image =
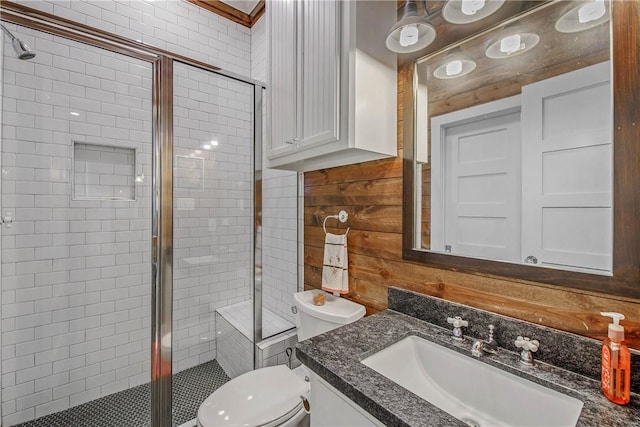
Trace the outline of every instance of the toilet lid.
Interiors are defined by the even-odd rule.
[[[258,426],[266,424],[294,410],[301,402],[301,395],[305,395],[309,389],[308,383],[303,381],[284,365],[279,365],[255,370],[237,377],[223,385],[207,398],[200,407],[198,413],[198,419],[202,426]]]

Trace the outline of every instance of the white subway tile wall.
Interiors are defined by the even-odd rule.
[[[253,221],[252,193],[253,177],[252,164],[253,148],[253,86],[248,84],[183,64],[175,64],[174,69],[174,156],[178,159],[174,187],[174,268],[173,363],[175,373],[216,358],[215,310],[220,307],[250,299],[253,278],[251,264]]]
[[[259,343],[257,349],[257,360],[259,368],[277,365],[286,365],[293,369],[301,365],[295,354],[295,347],[298,341],[297,336],[297,332],[294,328],[293,330],[286,332],[265,340]]]
[[[138,60],[37,31],[7,24],[8,28],[38,52],[32,61],[21,61],[14,57],[8,36],[4,38],[2,124],[2,212],[12,212],[14,226],[2,228],[2,425],[11,425],[38,417],[149,381],[150,375],[150,253],[151,215],[152,89],[152,70],[150,65]],[[114,154],[119,150],[136,151],[134,168],[146,177],[135,185],[135,201],[73,200],[72,191],[74,141],[81,153],[102,144]],[[113,188],[120,185],[117,173],[98,174],[98,181]]]
[[[217,343],[218,347],[217,360],[227,375],[233,378],[252,369],[254,360],[253,353],[253,304],[250,300],[218,308],[216,312]],[[286,353],[288,347],[293,349],[298,341],[294,325],[289,323],[280,316],[267,309],[263,309],[262,324],[265,331],[264,335],[270,336],[278,334],[272,338],[260,341],[256,347],[258,368],[280,364],[287,364],[289,359]],[[300,364],[292,353],[292,368]],[[278,333],[284,330],[289,330],[289,333]]]
[[[93,144],[76,143],[73,146],[73,179],[72,194],[74,199],[100,199],[135,200],[136,172],[136,158],[135,149],[130,148]],[[137,178],[140,183],[145,178],[140,173]]]
[[[262,240],[263,244],[262,253],[262,260],[263,308],[270,310],[285,319],[295,325],[295,317],[291,309],[293,302],[293,295],[298,289],[297,257],[298,252],[297,233],[297,173],[266,168],[263,172],[263,185]],[[266,334],[269,330],[263,329],[263,338],[271,336]]]
[[[70,0],[15,0],[27,6],[131,39],[195,59],[244,76],[249,76],[251,72],[251,29],[245,27],[190,3],[185,0]]]
[[[263,171],[262,175],[263,195],[262,228],[262,281],[263,291],[262,296],[263,308],[275,313],[288,321],[282,324],[296,324],[291,308],[293,301],[292,295],[299,289],[297,265],[298,261],[297,225],[297,173],[266,168],[266,155],[263,155]],[[257,80],[266,81],[268,64],[267,27],[268,19],[263,18],[252,27],[252,77]],[[263,338],[273,335],[273,328],[263,328]],[[263,152],[266,152],[268,133],[263,133]],[[269,105],[266,101],[263,105]]]
[[[267,19],[263,16],[261,19],[255,23],[251,30],[251,77],[256,80],[267,83],[268,60],[267,29]]]
[[[251,340],[244,335],[237,329],[223,316],[216,312],[217,340],[219,347],[216,359],[224,371],[230,378],[234,378],[244,373],[251,371],[253,367],[253,355],[252,351],[253,347]]]

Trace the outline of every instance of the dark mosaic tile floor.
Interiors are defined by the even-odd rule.
[[[17,427],[150,427],[150,383],[120,392],[50,415],[20,425]],[[173,385],[173,425],[177,426],[195,418],[200,404],[214,391],[230,379],[217,362],[213,360],[181,372],[174,376]]]

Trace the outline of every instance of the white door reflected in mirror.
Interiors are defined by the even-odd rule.
[[[610,64],[605,62],[522,87],[522,95],[461,110],[432,118],[432,220],[431,250],[461,255],[605,274],[611,270],[612,211],[611,177],[611,119],[607,113],[610,109]]]
[[[414,214],[413,248],[417,250],[611,276],[613,247],[612,176],[612,96],[608,14],[599,25],[587,26],[581,32],[565,33],[547,24],[564,18],[566,2],[555,2],[534,10],[515,20],[416,62],[417,83],[415,87]],[[511,57],[495,59],[485,52],[487,46],[514,34],[528,33],[536,34],[540,41],[534,49]],[[478,64],[474,71],[458,78],[442,79],[436,75],[453,50]]]

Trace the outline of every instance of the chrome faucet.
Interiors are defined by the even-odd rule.
[[[449,317],[446,319],[448,323],[453,325],[452,334],[452,338],[456,340],[462,341],[463,339],[462,327],[468,327],[468,321],[464,320],[459,316]]]
[[[533,366],[534,362],[533,353],[537,351],[540,345],[537,340],[532,340],[528,337],[518,336],[514,343],[517,348],[522,348],[519,361],[523,364],[529,366]]]
[[[497,353],[498,347],[493,335],[495,329],[494,325],[489,325],[489,334],[487,340],[476,340],[473,344],[471,350],[472,355],[476,357],[480,357],[484,353],[493,354]]]

